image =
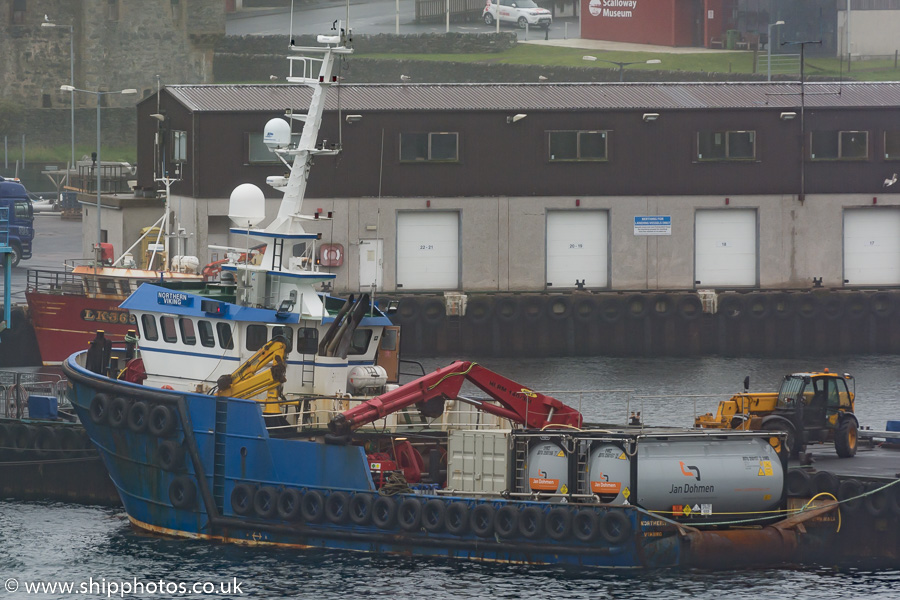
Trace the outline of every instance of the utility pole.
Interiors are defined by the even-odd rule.
[[[798,199],[802,205],[805,199],[805,178],[806,148],[805,119],[804,120],[805,106],[805,46],[809,44],[822,44],[821,40],[815,41],[794,41],[782,42],[781,45],[800,45],[800,96],[801,100],[800,117],[800,128],[801,138],[800,149],[801,153],[800,176],[800,191]]]

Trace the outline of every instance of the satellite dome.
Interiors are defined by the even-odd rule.
[[[253,184],[245,183],[236,187],[230,195],[229,210],[229,218],[237,225],[241,227],[254,227],[265,219],[265,198],[261,189]]]
[[[281,118],[273,118],[267,122],[264,131],[264,142],[270,150],[289,147],[291,141],[291,128],[289,123]]]

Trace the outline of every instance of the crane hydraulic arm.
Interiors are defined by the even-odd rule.
[[[330,431],[342,435],[394,412],[415,404],[423,405],[435,399],[459,399],[476,405],[485,412],[505,418],[530,428],[540,428],[550,425],[581,427],[582,415],[576,410],[551,397],[538,393],[475,363],[466,361],[457,361],[448,366],[365,402],[336,416],[329,424]],[[460,397],[459,393],[463,384],[467,380],[492,397],[499,405]]]
[[[215,395],[248,399],[265,392],[267,394],[264,407],[264,414],[277,414],[281,412],[277,403],[280,398],[280,388],[286,380],[286,367],[284,358],[287,346],[283,338],[275,337],[267,343],[230,375],[222,375],[217,381],[218,390]]]

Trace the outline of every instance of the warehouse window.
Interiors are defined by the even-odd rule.
[[[107,19],[110,21],[119,21],[119,0],[108,0],[107,5]]]
[[[26,20],[26,0],[13,0],[12,5],[11,20],[11,24],[16,25],[24,25]]]
[[[885,155],[885,159],[892,160],[900,160],[900,130],[895,130],[891,131],[886,131],[884,135]]]
[[[458,133],[450,132],[429,132],[425,133],[400,133],[400,162],[439,162],[453,162],[458,161]]]
[[[750,160],[755,159],[755,131],[702,131],[697,133],[697,159],[703,161],[728,160]]]
[[[813,131],[811,135],[811,160],[859,160],[868,158],[868,131],[842,131],[830,130],[828,131]]]
[[[183,131],[173,130],[173,147],[172,160],[176,162],[185,162],[187,159],[187,132]]]
[[[263,133],[259,132],[251,132],[246,134],[247,146],[247,164],[253,164],[280,163],[277,156],[274,152],[270,151],[263,141]],[[291,134],[291,144],[296,145],[299,141],[302,134],[301,132],[296,132]]]
[[[607,161],[607,149],[608,131],[549,131],[549,161]]]

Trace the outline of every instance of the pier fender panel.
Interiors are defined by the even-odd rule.
[[[478,504],[471,512],[471,529],[478,537],[492,537],[494,533],[494,528],[496,516],[494,508],[489,504]]]
[[[831,293],[823,298],[821,305],[822,315],[828,320],[835,320],[843,316],[845,309],[845,304],[843,296],[836,293]]]
[[[894,298],[887,292],[877,292],[871,296],[870,304],[872,313],[879,317],[889,317],[894,311]]]
[[[4,424],[0,424],[0,456],[5,457],[13,447],[13,437],[9,427]]]
[[[603,320],[609,323],[614,323],[619,321],[623,313],[623,304],[622,299],[617,296],[608,296],[601,299],[600,310],[600,315]]]
[[[115,397],[111,402],[109,406],[108,420],[110,427],[119,428],[125,426],[130,406],[130,400],[123,397]]]
[[[676,303],[673,297],[667,294],[658,294],[653,299],[651,307],[655,317],[666,318],[672,315],[675,310]]]
[[[12,445],[17,453],[21,454],[33,448],[37,432],[34,426],[19,423],[14,426],[13,435],[13,443]]]
[[[292,488],[288,488],[281,491],[278,496],[277,507],[278,516],[285,521],[298,521],[302,515],[301,510],[302,494],[297,490]]]
[[[574,535],[579,541],[587,543],[594,541],[599,533],[601,519],[597,512],[591,509],[583,509],[576,512],[572,520],[572,527]]]
[[[170,407],[163,405],[156,405],[150,411],[148,423],[148,429],[151,434],[158,437],[168,437],[174,433],[176,424],[176,415]]]
[[[632,530],[632,524],[629,518],[624,512],[617,510],[610,510],[605,512],[600,521],[599,531],[604,540],[613,546],[624,542],[631,536]]]
[[[323,494],[316,490],[310,490],[305,493],[301,500],[301,511],[303,518],[306,522],[317,524],[323,522],[325,515],[325,498]]]
[[[230,499],[232,509],[234,513],[243,516],[248,516],[252,514],[254,506],[254,498],[256,487],[253,485],[245,483],[238,483],[233,488]]]
[[[184,465],[185,451],[183,446],[178,442],[171,440],[164,440],[159,445],[156,452],[157,464],[163,469],[167,471],[178,471]]]
[[[794,296],[786,293],[777,293],[772,295],[769,302],[770,311],[777,319],[785,319],[793,317],[796,309]]]
[[[424,321],[428,323],[435,324],[441,323],[445,319],[446,313],[446,306],[442,300],[436,298],[432,298],[424,301],[422,309],[422,316]]]
[[[42,426],[37,428],[34,445],[36,451],[39,456],[45,457],[50,456],[53,458],[58,458],[58,451],[60,448],[59,440],[54,429],[47,426]]]
[[[519,517],[518,528],[521,535],[527,539],[533,540],[542,536],[544,532],[544,512],[536,506],[529,506],[523,509]]]
[[[797,300],[797,312],[802,318],[809,319],[815,318],[819,313],[819,299],[815,296],[811,294],[805,294]]]
[[[463,535],[467,533],[469,529],[469,512],[467,504],[463,502],[453,502],[447,507],[446,514],[446,528],[449,533],[456,535]]]
[[[190,509],[194,507],[197,495],[197,488],[190,476],[185,475],[181,475],[174,478],[170,484],[168,493],[171,504],[178,509]]]
[[[525,318],[530,321],[536,321],[543,317],[545,312],[546,299],[541,296],[532,295],[524,298],[522,302],[522,313]]]
[[[811,476],[806,470],[795,468],[787,471],[785,478],[785,488],[788,495],[794,497],[808,498],[812,496],[812,487]]]
[[[424,504],[422,514],[422,524],[425,530],[431,533],[438,533],[444,530],[446,519],[446,505],[442,500],[436,499],[431,499]]]
[[[837,498],[840,484],[838,477],[832,473],[827,471],[818,471],[812,476],[811,485],[812,496],[822,493],[829,493]]]
[[[143,433],[147,428],[149,420],[149,406],[145,401],[137,400],[128,408],[127,423],[128,429],[135,433]]]
[[[768,316],[770,309],[770,300],[767,294],[750,294],[747,299],[746,304],[747,311],[750,317],[757,319],[763,319]]]
[[[350,495],[342,491],[334,491],[326,497],[325,506],[325,516],[328,522],[335,524],[345,524],[349,519],[349,507]]]
[[[570,298],[566,296],[553,296],[549,301],[547,305],[547,314],[551,319],[562,320],[568,318],[572,311],[572,304]]]
[[[717,306],[717,313],[731,319],[735,319],[741,317],[745,312],[744,300],[740,295],[734,294],[724,294],[718,299]]]
[[[108,416],[111,399],[107,394],[101,393],[94,396],[91,400],[89,410],[91,420],[96,424],[100,425],[105,424]]]
[[[700,298],[694,294],[687,294],[678,299],[677,306],[677,313],[684,321],[692,321],[703,315],[703,307]]]
[[[375,525],[381,529],[394,529],[397,524],[397,520],[398,506],[396,500],[390,496],[380,496],[373,502],[372,513],[372,520]]]
[[[882,489],[885,484],[876,482],[868,485],[866,490],[869,494],[864,499],[864,506],[867,513],[874,517],[883,517],[889,513],[891,500],[889,496],[889,488]]]
[[[491,299],[483,297],[474,297],[467,302],[467,306],[465,318],[477,324],[485,323],[489,321],[491,316]]]
[[[547,535],[553,539],[559,541],[566,539],[571,534],[572,515],[570,510],[566,507],[555,507],[548,512],[545,521],[545,527]]]
[[[859,319],[868,314],[869,308],[868,297],[860,293],[854,293],[848,297],[846,304],[846,313],[849,318],[854,320]]]
[[[422,504],[420,500],[416,498],[405,498],[400,504],[398,508],[398,521],[401,528],[406,531],[413,532],[417,531],[421,528],[422,522]]]
[[[841,510],[849,514],[853,514],[859,512],[863,505],[863,498],[860,497],[865,491],[863,484],[859,481],[855,479],[846,479],[840,482],[837,495],[838,499],[841,503]]]
[[[418,316],[420,310],[419,301],[418,299],[412,296],[404,296],[400,301],[398,305],[397,316],[401,321],[409,322],[415,320]]]
[[[588,296],[580,298],[576,301],[573,309],[573,313],[576,319],[582,322],[590,322],[596,319],[598,308],[597,300],[592,297]]]
[[[254,492],[253,501],[253,507],[256,514],[263,518],[269,519],[273,517],[277,514],[278,504],[278,490],[272,486],[262,486]]]
[[[626,312],[629,317],[636,319],[641,319],[645,317],[649,309],[649,303],[648,298],[644,295],[637,294],[627,298],[626,303]]]
[[[518,319],[520,311],[519,298],[514,296],[507,296],[501,298],[494,303],[494,312],[500,322],[513,322]]]
[[[496,532],[499,537],[506,539],[513,537],[519,533],[519,518],[520,512],[518,508],[512,505],[504,505],[497,511],[494,526]]]
[[[354,524],[363,526],[371,523],[372,517],[372,509],[374,502],[373,495],[362,493],[352,495],[349,503],[348,510],[350,519]]]

